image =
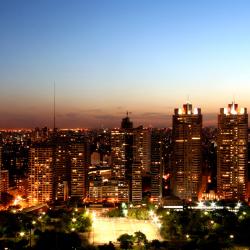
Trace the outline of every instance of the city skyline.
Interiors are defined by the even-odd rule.
[[[124,2],[108,1],[87,1],[71,4],[65,1],[55,2],[45,1],[41,3],[12,1],[1,3],[0,26],[3,38],[0,42],[0,89],[0,128],[30,128],[46,126],[53,127],[53,83],[56,82],[57,96],[57,127],[62,128],[70,128],[85,127],[92,128],[117,126],[127,110],[132,112],[131,116],[135,124],[156,127],[170,127],[173,109],[189,99],[194,106],[201,108],[204,116],[204,126],[217,124],[217,117],[220,107],[234,99],[243,107],[250,107],[248,95],[250,93],[249,80],[250,52],[249,48],[250,36],[248,29],[250,22],[248,12],[250,2],[243,1],[212,1],[208,3],[196,1],[180,1],[173,3],[160,1],[156,4],[149,1],[128,1]]]

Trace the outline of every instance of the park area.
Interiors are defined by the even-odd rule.
[[[152,221],[148,220],[139,220],[128,218],[112,218],[97,216],[96,217],[92,226],[92,230],[89,236],[89,241],[97,245],[102,244],[110,242],[108,241],[117,242],[118,237],[123,234],[128,234],[133,235],[134,233],[139,231],[145,234],[148,240],[152,240],[156,239],[160,240],[162,239],[159,232],[159,229],[156,224],[152,223]]]

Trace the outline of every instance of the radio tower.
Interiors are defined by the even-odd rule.
[[[53,109],[53,132],[57,131],[56,130],[56,89],[55,80],[54,82],[54,94],[53,92],[54,96]]]

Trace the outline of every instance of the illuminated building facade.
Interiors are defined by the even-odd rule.
[[[9,190],[9,171],[7,170],[2,170],[0,171],[1,179],[1,187],[0,191],[3,192],[7,193]]]
[[[53,169],[52,165],[53,151],[53,147],[49,145],[45,144],[38,144],[30,148],[29,157],[29,201],[30,205],[35,205],[43,203],[52,201],[53,177]]]
[[[141,162],[142,168],[142,174],[146,173],[150,171],[151,157],[151,130],[144,128],[141,126],[139,127],[134,129],[133,132],[133,161],[140,162]]]
[[[85,154],[86,154],[85,147],[84,143],[78,143],[76,142],[71,144],[71,196],[73,197],[77,197],[81,198],[86,196],[85,182],[86,178],[87,167],[85,159],[86,159]]]
[[[159,203],[161,201],[162,195],[162,179],[163,175],[162,156],[162,151],[161,134],[160,130],[156,129],[153,129],[151,133],[151,166],[150,170],[151,174],[151,202],[155,203]]]
[[[128,116],[124,118],[123,118],[120,129],[115,129],[111,131],[111,158],[113,170],[113,176],[117,179],[123,181],[128,182],[130,198],[131,199],[132,194],[131,189],[132,191],[132,175],[133,153],[133,140],[134,136],[133,131],[133,124],[130,120]]]
[[[69,195],[70,181],[70,145],[66,138],[62,138],[58,137],[54,139],[53,156],[53,167],[54,165],[53,174],[53,200],[63,201],[67,200]]]
[[[237,104],[233,103],[229,104],[227,108],[221,108],[218,116],[218,120],[217,159],[217,191],[220,198],[229,199],[244,199],[246,194],[247,184],[247,177],[248,155],[248,116],[246,108],[239,108]]]
[[[115,178],[125,178],[125,132],[120,129],[115,129],[111,131],[111,157],[113,170],[113,174]]]
[[[127,181],[117,180],[102,181],[101,178],[95,178],[94,180],[90,182],[89,193],[88,201],[91,202],[105,202],[116,203],[129,202],[129,189]]]
[[[132,166],[132,202],[135,203],[141,203],[142,199],[142,166],[141,162],[137,162],[135,161]]]
[[[141,126],[139,127],[134,129],[133,132],[133,154],[132,175],[131,196],[131,201],[136,203],[140,203],[142,199],[142,176],[149,172],[150,168],[150,162],[151,136],[151,132],[149,129],[145,129]]]
[[[173,117],[173,142],[174,146],[173,155],[173,194],[181,199],[188,200],[197,200],[201,182],[202,157],[201,148],[202,119],[201,110],[202,109],[196,108],[193,109],[191,103],[183,104],[183,108],[175,109]]]

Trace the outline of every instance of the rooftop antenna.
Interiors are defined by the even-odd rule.
[[[132,112],[126,111],[127,118],[129,115],[130,114],[132,114]]]
[[[187,95],[187,104],[190,104],[190,97],[191,96]]]

